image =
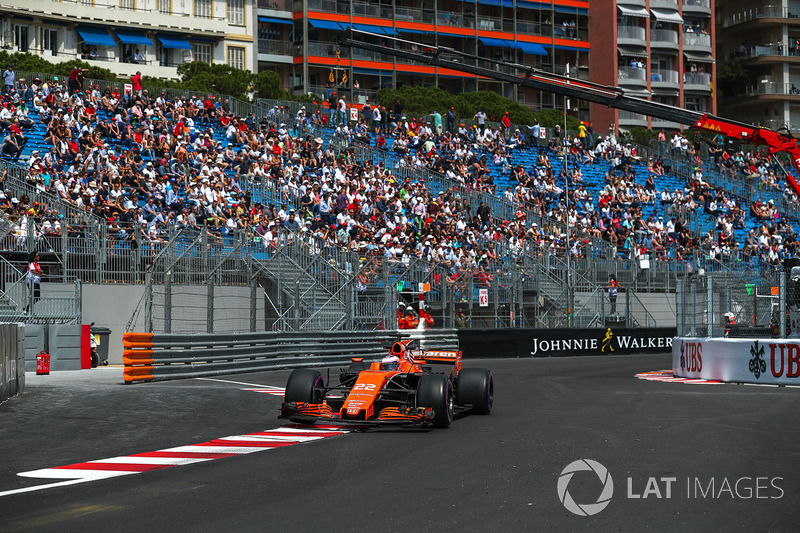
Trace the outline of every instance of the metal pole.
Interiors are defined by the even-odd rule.
[[[172,275],[170,270],[165,276],[165,285],[164,308],[164,329],[165,333],[171,333],[172,331],[171,327],[172,315]]]
[[[213,333],[214,313],[214,285],[213,274],[207,278],[207,333]]]
[[[295,331],[299,331],[300,327],[300,322],[301,318],[300,313],[300,307],[301,287],[299,278],[295,280],[294,308]]]
[[[779,311],[780,315],[779,320],[779,334],[780,338],[786,338],[787,333],[786,330],[786,272],[782,271],[779,276],[779,282],[780,286],[779,295]]]
[[[250,277],[250,331],[255,333],[256,329],[257,309],[257,279],[253,272],[252,265],[251,262],[249,275]]]
[[[570,237],[569,214],[569,185],[568,158],[569,148],[567,145],[567,116],[570,105],[570,99],[565,96],[564,103],[564,129],[562,133],[563,150],[565,178],[565,187],[564,191],[565,197],[566,229],[566,238],[565,242],[566,250],[567,282],[568,291],[571,295],[571,279],[569,274],[571,265],[570,252],[570,245],[569,241]],[[565,76],[569,78],[570,65],[567,62]],[[570,314],[572,308],[570,306]]]
[[[713,298],[713,281],[711,277],[707,277],[707,298],[706,307],[707,321],[706,336],[710,338],[713,337],[713,317],[714,313]]]
[[[447,327],[447,299],[448,295],[447,284],[447,269],[443,267],[442,268],[443,273],[440,279],[440,298],[441,302],[442,322],[442,327],[445,328]]]

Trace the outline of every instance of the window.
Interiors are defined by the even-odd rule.
[[[229,24],[242,26],[245,25],[244,6],[245,0],[227,0],[227,15]]]
[[[22,52],[27,52],[29,48],[28,26],[18,25],[14,24],[14,44],[17,51]]]
[[[211,18],[213,13],[212,8],[212,0],[194,0],[194,15],[198,17]]]
[[[203,43],[192,43],[193,55],[193,60],[210,64],[211,62],[211,45]]]
[[[700,112],[706,112],[706,103],[707,99],[705,97],[701,97],[685,96],[685,103],[684,107],[688,110]]]
[[[135,10],[135,0],[120,0],[120,4],[119,4],[121,9],[131,10]]]
[[[243,47],[229,46],[227,50],[227,64],[232,67],[237,69],[244,70],[245,68],[245,50]]]
[[[171,0],[157,0],[157,8],[159,13],[166,14],[171,14],[172,11],[171,6]]]
[[[46,28],[42,28],[42,48],[44,52],[48,52],[53,56],[57,55],[58,51],[58,30]]]
[[[80,0],[80,4],[85,5],[93,6],[94,4],[94,0]]]

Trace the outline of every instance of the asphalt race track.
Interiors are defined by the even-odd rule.
[[[335,436],[294,445],[135,474],[28,492],[13,491],[60,480],[19,477],[18,473],[201,443],[227,436],[243,435],[283,426],[276,418],[281,396],[245,390],[262,386],[283,386],[289,371],[269,372],[123,386],[120,368],[28,377],[26,394],[0,405],[0,531],[561,531],[565,530],[682,531],[797,531],[800,514],[800,434],[796,427],[800,405],[800,388],[666,383],[635,379],[638,372],[670,368],[667,355],[467,361],[467,366],[488,366],[495,378],[495,409],[492,415],[460,417],[448,430],[379,430]],[[614,492],[606,507],[591,517],[572,514],[560,501],[557,485],[562,469],[578,459],[592,459],[607,468]],[[593,471],[578,471],[566,484],[569,499],[586,509],[597,501],[605,484]]]

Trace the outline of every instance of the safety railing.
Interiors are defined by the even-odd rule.
[[[367,360],[377,359],[386,354],[386,346],[397,340],[403,332],[392,330],[379,331],[343,331],[331,332],[323,336],[309,335],[304,332],[273,332],[202,335],[173,335],[130,332],[123,334],[124,380],[125,384],[266,370],[325,366],[350,363],[352,357],[361,357]],[[415,335],[426,349],[458,349],[458,338],[454,330],[424,331]]]

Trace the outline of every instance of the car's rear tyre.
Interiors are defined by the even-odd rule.
[[[438,428],[448,428],[453,418],[454,399],[452,383],[447,376],[439,374],[425,375],[420,377],[417,387],[417,407],[433,408],[434,412],[433,425]]]
[[[471,412],[476,414],[487,415],[491,413],[493,405],[493,382],[491,370],[477,368],[467,368],[462,369],[457,380],[457,397],[459,405],[472,405]]]
[[[285,403],[294,402],[321,403],[324,385],[324,381],[320,372],[312,369],[295,369],[291,374],[287,382],[285,393]]]

